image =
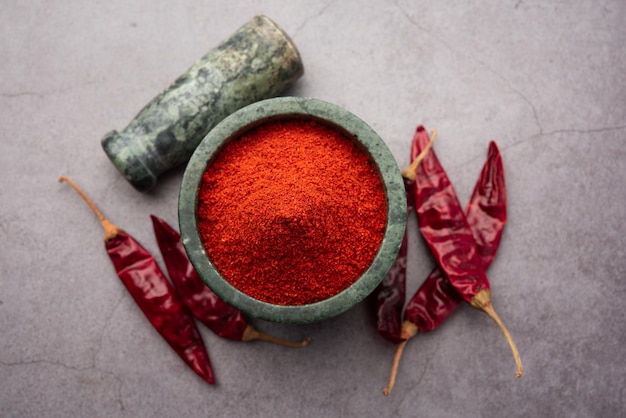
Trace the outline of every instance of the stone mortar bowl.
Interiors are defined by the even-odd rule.
[[[194,153],[185,170],[179,196],[179,224],[184,245],[191,262],[204,282],[223,300],[250,316],[274,322],[303,324],[324,320],[343,313],[364,299],[375,290],[389,270],[399,251],[406,225],[406,201],[404,185],[397,163],[382,139],[363,121],[351,113],[333,104],[310,98],[284,97],[261,101],[240,109],[222,121],[206,135]],[[339,131],[356,143],[371,159],[378,172],[385,191],[387,204],[387,224],[382,242],[369,268],[350,286],[332,297],[311,304],[288,306],[272,304],[254,298],[240,291],[223,278],[212,263],[202,243],[197,226],[197,195],[204,171],[228,141],[261,124],[272,120],[293,118],[315,120]]]

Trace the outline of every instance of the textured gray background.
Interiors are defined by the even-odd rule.
[[[201,416],[375,417],[384,416],[454,417],[537,416],[613,417],[626,414],[624,315],[626,292],[626,187],[626,3],[621,0],[464,2],[398,1],[265,1],[17,1],[3,1],[0,22],[0,416],[7,417],[99,416],[104,417]],[[395,390],[390,397],[382,397],[395,347],[375,334],[370,303],[366,302],[331,320],[302,327],[254,321],[260,329],[288,338],[313,337],[311,346],[293,351],[263,343],[244,344],[221,340],[203,328],[219,384],[211,388],[194,375],[154,332],[117,279],[102,246],[102,232],[96,220],[69,187],[56,183],[58,175],[69,174],[97,201],[108,216],[157,253],[148,215],[153,212],[175,223],[181,169],[166,176],[152,194],[139,194],[121,178],[100,149],[99,138],[110,129],[124,127],[141,107],[198,59],[258,12],[273,18],[292,36],[303,57],[306,74],[287,94],[314,97],[341,105],[366,121],[385,139],[401,167],[408,163],[410,138],[419,122],[440,132],[436,150],[463,202],[468,199],[492,138],[497,141],[503,153],[509,191],[509,220],[496,261],[490,269],[495,305],[518,344],[525,367],[525,377],[515,380],[513,359],[499,331],[484,314],[464,306],[437,331],[416,337],[407,347]],[[411,239],[409,295],[416,289],[434,263],[415,233]]]

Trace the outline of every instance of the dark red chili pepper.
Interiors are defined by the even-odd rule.
[[[402,321],[401,317],[406,295],[406,270],[408,246],[408,228],[405,231],[399,252],[390,269],[375,292],[376,296],[377,329],[380,335],[389,340],[396,343],[400,343],[403,339],[401,336],[401,327]],[[414,192],[412,181],[403,177],[404,182],[407,206],[407,219],[414,209]],[[432,145],[436,136],[434,136],[421,154],[414,157],[411,166],[417,166],[424,157]]]
[[[492,141],[489,146],[488,155],[467,207],[466,215],[472,234],[477,246],[478,260],[482,269],[486,270],[493,260],[497,251],[506,220],[506,192],[502,159],[496,144]],[[424,285],[429,286],[432,290],[418,291],[409,303],[405,312],[405,319],[415,323],[420,331],[431,331],[438,327],[457,306],[462,300],[438,266],[431,273]],[[425,297],[430,294],[435,297]],[[450,295],[447,299],[444,295]]]
[[[405,229],[403,238],[399,252],[390,269],[375,292],[376,296],[377,329],[380,335],[394,343],[398,343],[402,341],[400,336],[402,319],[402,311],[404,307],[406,292],[406,270],[408,246],[408,229]],[[414,209],[413,187],[407,179],[404,179],[407,207],[407,219]]]
[[[484,269],[490,265],[495,256],[506,220],[506,193],[503,164],[497,145],[492,141],[489,146],[488,155],[467,207],[466,215],[476,242],[480,261]],[[464,301],[445,276],[439,267],[435,267],[408,303],[405,311],[401,331],[401,342],[397,350],[388,387],[384,389],[383,394],[388,395],[393,387],[400,359],[407,341],[418,332],[425,332],[434,330]]]
[[[490,284],[480,260],[476,242],[469,223],[463,211],[456,194],[443,168],[436,157],[435,152],[431,150],[416,170],[402,172],[406,177],[414,181],[414,189],[418,221],[420,232],[441,269],[462,298],[473,307],[483,311],[495,321],[505,336],[510,346],[517,367],[516,376],[521,377],[523,370],[518,351],[508,331],[494,309],[491,300]],[[413,140],[413,153],[420,152],[427,146],[430,141],[424,128],[419,126]]]
[[[301,347],[308,344],[309,338],[298,342],[286,341],[259,331],[252,326],[248,324],[242,313],[219,298],[201,279],[188,258],[182,242],[180,234],[163,220],[155,216],[151,215],[156,238],[171,279],[180,294],[185,305],[190,309],[194,316],[220,337],[240,341],[264,340],[291,347]]]
[[[132,237],[105,218],[95,205],[77,185],[70,179],[62,176],[58,181],[70,184],[86,202],[99,219],[105,232],[105,247],[120,279],[144,314],[153,326],[184,361],[200,376],[210,384],[214,384],[215,380],[207,351],[193,318],[160,268],[153,256]]]

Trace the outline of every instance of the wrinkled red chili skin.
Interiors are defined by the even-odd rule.
[[[144,247],[131,236],[124,232],[120,232],[113,238],[105,242],[105,246],[120,279],[144,314],[153,326],[176,352],[198,375],[211,384],[215,382],[214,376],[207,351],[192,316],[182,302],[153,257]]]
[[[487,160],[482,170],[480,178],[476,185],[469,203],[466,217],[475,239],[483,268],[486,269],[492,262],[500,243],[502,234],[507,218],[507,199],[503,161],[499,150],[495,142],[490,141]]]
[[[377,330],[381,336],[392,342],[397,343],[403,341],[400,337],[402,317],[402,311],[404,306],[406,295],[406,270],[408,246],[408,230],[405,230],[402,242],[397,256],[389,271],[386,275],[376,291]],[[407,217],[414,211],[414,205],[413,188],[410,180],[404,179],[407,205]]]
[[[241,341],[246,328],[247,322],[242,313],[222,300],[202,281],[188,258],[182,242],[180,234],[162,219],[151,215],[156,238],[170,277],[186,306],[190,309],[194,316],[220,337],[232,340]]]
[[[414,187],[416,210],[420,232],[441,269],[460,295],[466,302],[471,303],[473,297],[482,290],[490,289],[489,281],[480,262],[476,243],[464,212],[452,185],[437,158],[435,152],[431,149],[416,170],[416,178],[414,182]],[[421,125],[417,130],[413,142],[417,152],[422,151],[429,141],[428,135]]]
[[[489,146],[488,155],[472,194],[466,212],[466,217],[477,246],[477,250],[481,267],[486,270],[493,260],[499,246],[507,215],[506,203],[507,199],[502,158],[496,144],[492,141]],[[439,267],[435,267],[407,305],[405,312],[405,319],[417,325],[418,330],[422,332],[434,330],[454,311],[463,300]],[[415,145],[412,149],[412,160],[420,153]],[[425,130],[418,129],[417,135],[426,135]]]

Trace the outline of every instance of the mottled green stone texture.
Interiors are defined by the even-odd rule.
[[[285,323],[308,323],[320,321],[337,315],[349,309],[367,297],[378,285],[389,270],[398,253],[406,226],[406,201],[404,185],[398,165],[385,143],[366,123],[350,112],[333,104],[310,98],[282,97],[264,100],[250,105],[232,114],[217,125],[202,141],[191,158],[184,173],[179,196],[179,223],[184,245],[191,262],[205,283],[224,300],[249,315],[266,320]],[[352,139],[366,153],[370,156],[384,185],[387,202],[387,224],[382,243],[371,265],[356,282],[335,296],[312,304],[296,306],[282,306],[259,301],[238,290],[222,277],[212,264],[202,243],[197,228],[197,193],[205,169],[227,143],[258,124],[278,119],[284,120],[294,118],[315,120],[340,131]],[[357,220],[359,214],[353,214]]]
[[[124,130],[108,132],[102,140],[103,149],[116,167],[137,190],[146,191],[155,186],[158,176],[168,170],[187,162],[202,139],[216,124],[233,112],[251,103],[278,95],[302,75],[304,71],[299,53],[287,34],[268,18],[260,14],[237,30],[233,35],[203,57],[148,104],[140,112]]]

